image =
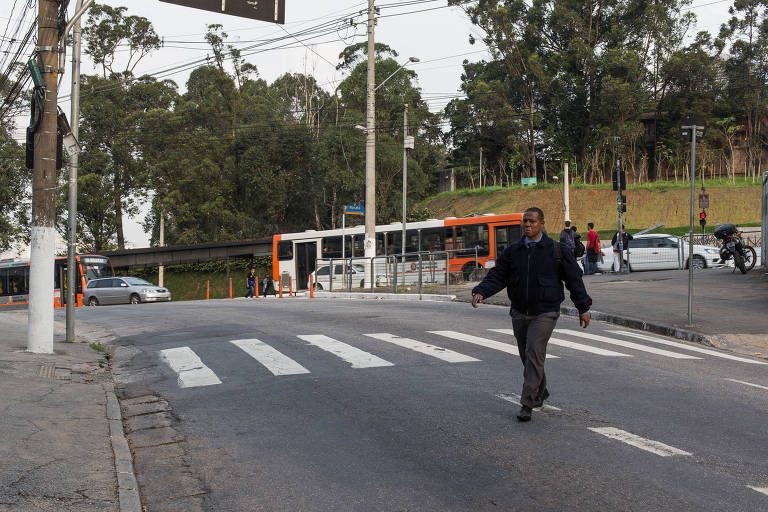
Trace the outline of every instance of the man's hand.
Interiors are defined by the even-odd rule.
[[[473,295],[472,304],[473,308],[477,308],[477,304],[481,304],[483,303],[484,297],[480,294],[475,294]]]
[[[579,315],[580,326],[584,327],[582,328],[587,328],[590,322],[590,315],[588,312]]]

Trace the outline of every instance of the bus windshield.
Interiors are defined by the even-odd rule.
[[[81,256],[80,259],[85,276],[86,282],[96,278],[109,277],[113,277],[114,274],[108,258],[99,256]]]

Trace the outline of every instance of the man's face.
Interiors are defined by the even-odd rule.
[[[530,211],[524,213],[523,220],[523,227],[524,233],[529,239],[535,240],[540,234],[544,226],[544,220],[540,219],[538,213]]]

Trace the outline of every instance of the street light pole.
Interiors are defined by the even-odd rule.
[[[401,253],[403,256],[403,262],[405,262],[406,244],[406,223],[407,201],[407,159],[408,137],[408,105],[406,102],[404,112],[403,139],[403,161],[402,196],[402,248]]]
[[[375,254],[375,230],[376,216],[375,193],[375,83],[375,35],[374,31],[375,23],[375,0],[368,0],[368,52],[367,97],[366,148],[366,167],[365,206],[365,235],[364,250],[365,258],[373,258]],[[370,285],[373,277],[369,269],[369,265],[366,265],[365,283]]]
[[[77,269],[76,262],[77,240],[77,181],[79,162],[79,151],[75,151],[70,157],[68,197],[68,237],[66,319],[66,342],[75,342],[75,313]],[[72,77],[71,92],[71,112],[70,125],[74,138],[79,140],[80,90],[81,33],[80,16],[75,21],[73,27]],[[82,8],[83,0],[77,0],[75,12],[79,12]]]

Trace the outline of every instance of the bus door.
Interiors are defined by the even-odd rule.
[[[506,247],[513,243],[515,243],[519,241],[521,237],[521,227],[518,225],[508,225],[506,226],[497,226],[494,231],[495,243],[495,258],[498,259]]]
[[[296,252],[295,256],[297,283],[297,289],[308,289],[308,284],[309,274],[313,272],[316,268],[317,246],[317,242],[309,242],[305,243],[295,243]]]

